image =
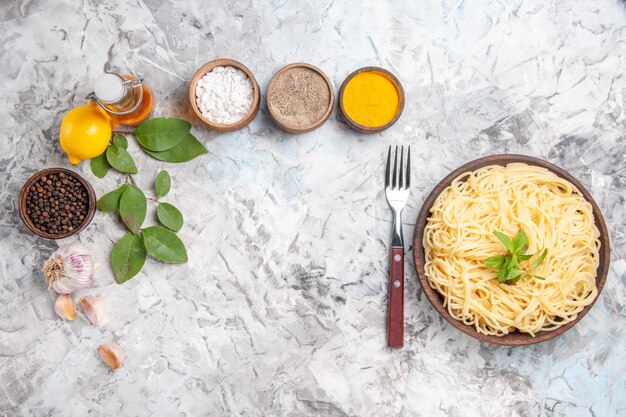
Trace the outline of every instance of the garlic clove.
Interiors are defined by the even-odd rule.
[[[102,359],[112,370],[116,370],[122,366],[125,356],[123,349],[118,345],[114,343],[106,343],[99,346],[97,350],[100,355]]]
[[[67,294],[62,294],[57,297],[54,307],[56,313],[62,318],[68,320],[74,320],[76,317],[76,313],[75,309],[74,304],[71,297]]]
[[[104,306],[102,302],[98,297],[90,296],[86,296],[81,299],[79,303],[86,316],[91,321],[92,325],[97,326],[101,323],[104,317]]]

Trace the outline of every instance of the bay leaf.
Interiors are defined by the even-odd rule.
[[[162,226],[152,226],[142,230],[142,234],[145,247],[150,254],[157,259],[169,263],[186,263],[188,259],[185,247],[183,243],[174,232]]]
[[[189,132],[191,128],[191,124],[185,120],[174,118],[160,117],[162,118],[152,118],[141,124],[137,127],[134,133],[140,145],[147,150],[159,152],[170,149],[179,144]]]
[[[100,211],[107,212],[113,212],[118,210],[119,206],[120,199],[128,184],[124,184],[118,188],[104,195],[97,201],[96,206]]]
[[[157,175],[155,181],[155,190],[158,197],[162,197],[166,195],[169,191],[171,187],[171,178],[168,172],[162,169]]]
[[[183,224],[183,218],[182,214],[176,207],[171,204],[167,203],[159,203],[157,210],[157,216],[160,222],[166,227],[176,232],[182,228]]]
[[[127,149],[128,145],[128,140],[123,134],[117,133],[113,135],[112,143],[116,145],[125,149]]]
[[[130,230],[134,233],[138,233],[145,218],[147,209],[147,202],[144,193],[138,188],[132,185],[127,184],[126,188],[122,194],[119,203],[119,214],[121,219],[128,228]]]
[[[200,155],[208,153],[207,149],[189,132],[180,143],[171,149],[159,152],[155,152],[145,149],[146,152],[154,158],[165,162],[180,163],[189,161]]]
[[[106,149],[101,155],[95,157],[90,160],[90,167],[92,172],[96,177],[100,178],[104,178],[110,168],[111,167],[106,158]]]
[[[142,268],[145,262],[147,252],[141,237],[131,232],[127,232],[115,245],[112,250],[111,259],[112,267],[117,283],[121,284],[135,276]]]
[[[122,173],[127,173],[136,174],[138,171],[131,156],[123,147],[113,144],[108,147],[106,151],[106,156],[107,160],[112,167]]]

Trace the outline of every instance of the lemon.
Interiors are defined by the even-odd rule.
[[[111,122],[106,112],[99,107],[96,103],[90,103],[83,106],[75,108],[68,112],[61,123],[60,134],[60,144],[62,148],[68,156],[71,163],[75,165],[83,160],[93,158],[102,154],[106,149],[109,143],[112,133]]]

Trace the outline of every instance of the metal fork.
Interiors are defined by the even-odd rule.
[[[404,161],[404,148],[400,145],[400,160],[398,164],[398,146],[395,147],[393,170],[391,166],[392,162],[391,158],[392,150],[390,145],[388,152],[385,177],[385,194],[389,205],[393,212],[392,241],[390,255],[390,273],[388,315],[388,330],[387,339],[389,347],[402,347],[404,342],[404,243],[402,225],[402,211],[406,204],[409,195],[410,179],[410,147],[408,147],[405,166]]]

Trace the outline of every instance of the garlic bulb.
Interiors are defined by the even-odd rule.
[[[91,296],[87,296],[82,298],[79,303],[85,314],[94,326],[99,325],[102,321],[104,317],[104,307],[101,301],[98,297]]]
[[[121,367],[123,363],[125,356],[123,349],[118,345],[114,343],[106,343],[99,346],[97,350],[100,355],[102,359],[111,369],[115,370]]]
[[[57,293],[64,294],[68,294],[75,290],[83,288],[90,284],[93,280],[94,262],[84,246],[79,243],[74,243],[62,246],[54,252],[48,261],[44,264],[43,273],[48,285],[54,289]]]
[[[74,304],[71,297],[67,294],[62,294],[58,296],[54,306],[55,312],[62,318],[69,320],[74,320],[76,317],[76,313],[75,309]]]

